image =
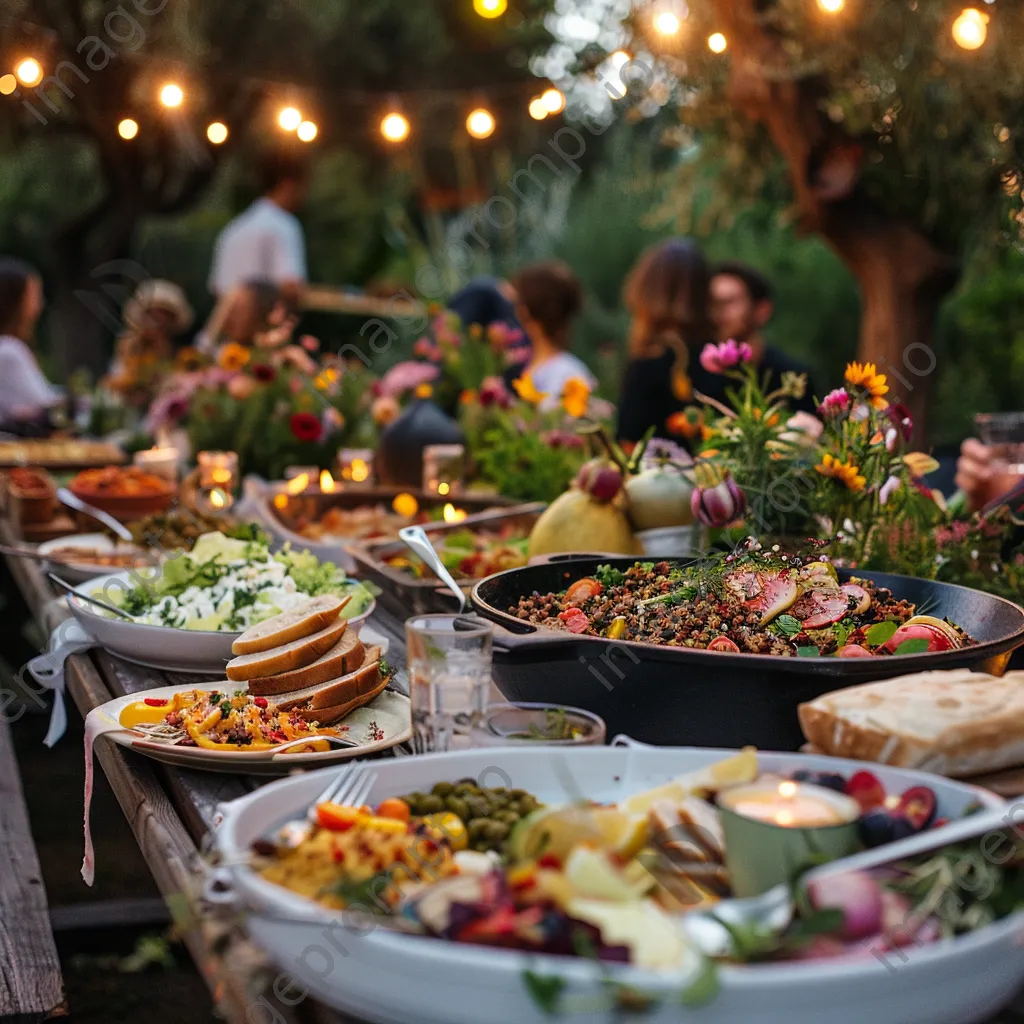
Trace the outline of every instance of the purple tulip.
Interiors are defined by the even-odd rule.
[[[694,515],[701,523],[711,527],[723,527],[741,517],[746,509],[746,500],[745,495],[732,478],[728,471],[717,485],[707,487],[696,487],[691,496],[691,508]]]

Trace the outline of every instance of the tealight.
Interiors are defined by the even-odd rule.
[[[176,447],[155,447],[136,452],[133,457],[133,462],[136,467],[168,481],[175,486],[178,481],[180,454]]]
[[[337,456],[337,475],[345,485],[372,486],[374,482],[374,449],[360,449],[341,449]]]
[[[235,492],[238,483],[239,473],[238,453],[231,451],[202,451],[197,454],[197,461],[199,469],[199,486],[204,489],[218,488],[224,492]]]
[[[444,497],[461,493],[465,471],[465,447],[460,444],[427,445],[423,450],[423,490],[428,494]]]
[[[858,828],[861,807],[850,797],[827,788],[788,780],[764,779],[726,791],[719,795],[718,802],[726,843],[726,862],[734,895],[741,897],[758,895],[781,883],[787,883],[803,868],[821,862],[822,856],[831,861],[855,852],[859,845]]]

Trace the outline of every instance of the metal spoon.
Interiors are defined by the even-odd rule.
[[[425,532],[420,526],[409,526],[399,530],[399,537],[439,578],[448,587],[458,600],[460,613],[465,612],[467,605],[466,595],[444,565]]]
[[[122,524],[107,513],[81,500],[66,488],[57,488],[57,497],[65,505],[97,520],[114,532],[117,536],[126,541],[132,542],[133,538],[129,530]]]
[[[51,572],[47,574],[49,579],[59,587],[83,601],[97,606],[125,620],[135,622],[137,618],[114,605],[83,593],[77,589],[71,584]]]

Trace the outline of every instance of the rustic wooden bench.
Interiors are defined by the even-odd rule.
[[[65,1014],[63,979],[52,930],[40,865],[32,837],[9,725],[4,715],[0,713],[0,1019],[30,1022]]]

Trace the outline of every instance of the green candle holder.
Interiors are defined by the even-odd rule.
[[[835,824],[802,826],[798,823],[785,825],[737,813],[731,806],[751,794],[762,795],[773,791],[771,787],[756,784],[720,794],[718,805],[725,838],[725,860],[734,897],[758,896],[781,883],[788,883],[803,869],[850,855],[860,849],[858,826],[860,807],[851,798],[822,787],[802,785],[798,789],[802,796],[810,796],[828,804],[842,820]]]

